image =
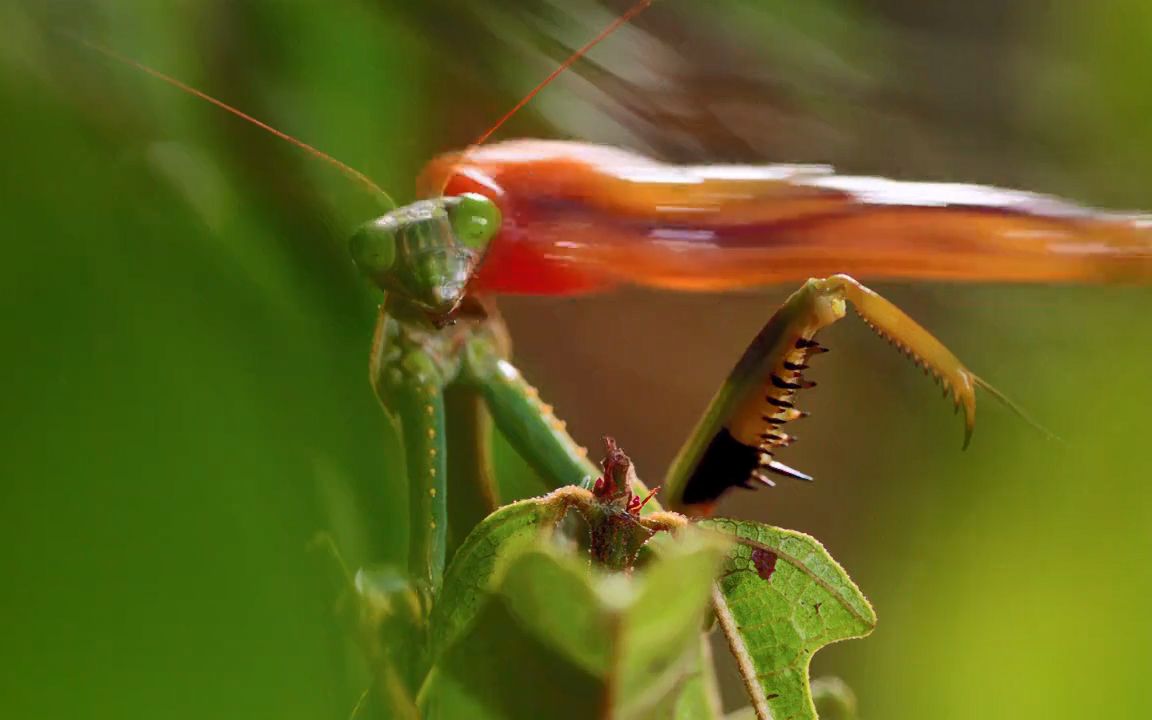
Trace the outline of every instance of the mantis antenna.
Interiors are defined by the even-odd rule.
[[[558,66],[461,153],[456,165],[462,165],[476,149],[485,143],[493,134],[559,76],[597,45],[650,6],[654,0],[639,0],[625,12],[617,17],[594,37],[574,52]],[[443,195],[451,176],[450,172],[441,190],[441,195]]]
[[[111,59],[139,70],[184,92],[214,105],[244,120],[330,164],[342,172],[345,176],[367,188],[383,199],[393,208],[397,206],[391,196],[365,174],[315,147],[280,130],[210,95],[158,70],[84,38],[75,38],[83,45]]]

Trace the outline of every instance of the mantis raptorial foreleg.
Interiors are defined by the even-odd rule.
[[[411,577],[426,582],[433,592],[439,588],[445,564],[448,521],[447,512],[447,481],[444,397],[444,382],[431,356],[422,350],[412,349],[384,368],[383,377],[377,382],[377,393],[385,409],[393,418],[401,433],[408,479],[409,505],[409,572]]]
[[[551,407],[541,401],[537,392],[503,355],[498,346],[487,337],[478,336],[466,345],[462,381],[474,386],[483,394],[496,425],[519,454],[546,480],[557,485],[578,485],[598,476],[600,471],[586,458],[586,450],[575,442],[567,432],[564,422],[556,418]]]
[[[433,593],[439,588],[445,564],[448,522],[447,507],[447,471],[444,391],[452,372],[452,365],[437,336],[398,319],[385,304],[380,311],[370,359],[370,380],[378,398],[400,434],[408,479],[409,513],[409,576],[428,585]]]
[[[788,422],[806,414],[794,407],[796,391],[812,385],[801,376],[811,355],[825,350],[813,339],[817,332],[844,317],[848,301],[868,325],[935,377],[965,414],[966,446],[975,420],[975,389],[981,386],[1003,401],[1003,397],[965,367],[949,349],[897,307],[847,275],[836,275],[823,279],[810,279],[772,316],[742,356],[674,461],[664,486],[673,508],[706,515],[723,492],[734,486],[752,487],[753,481],[771,485],[770,473],[810,481],[809,477],[775,460],[773,452],[792,443],[792,438],[781,429]]]
[[[498,319],[473,308],[475,316],[462,316],[455,325],[437,328],[403,306],[385,305],[380,312],[369,371],[375,392],[402,437],[409,485],[409,576],[427,582],[433,593],[440,585],[447,552],[449,517],[458,541],[501,500],[489,469],[488,444],[492,420],[520,455],[552,486],[581,484],[597,476],[598,471],[535,390],[506,359],[507,345]]]
[[[501,495],[495,476],[492,454],[492,419],[483,396],[476,388],[457,382],[446,388],[445,397],[448,473],[449,557],[470,530],[501,504]]]

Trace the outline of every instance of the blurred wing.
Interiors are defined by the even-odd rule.
[[[686,290],[719,291],[756,287],[843,272],[861,277],[1040,282],[1063,281],[1112,282],[1152,279],[1152,224],[1146,215],[1098,211],[1037,193],[958,183],[925,183],[836,175],[823,166],[682,166],[666,164],[613,148],[562,141],[511,141],[437,159],[425,173],[424,185],[436,191],[450,174],[449,192],[472,190],[490,194],[503,208],[505,224],[484,262],[474,289],[498,292],[559,293],[598,289],[624,283]],[[557,272],[571,277],[555,282]]]

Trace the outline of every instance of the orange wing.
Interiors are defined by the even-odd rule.
[[[521,140],[495,144],[433,160],[420,179],[424,193],[479,191],[501,204],[506,221],[473,283],[476,291],[552,294],[595,291],[622,284],[702,291],[720,291],[797,281],[841,272],[868,279],[922,279],[1017,282],[1144,282],[1152,279],[1152,216],[1098,211],[1041,194],[964,184],[907,182],[868,177],[838,176],[825,166],[675,166],[613,148],[574,142]]]

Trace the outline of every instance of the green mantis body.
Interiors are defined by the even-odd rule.
[[[499,499],[487,456],[490,415],[515,448],[541,473],[558,484],[579,484],[597,472],[534,390],[506,358],[507,343],[501,324],[494,317],[466,317],[447,327],[437,328],[413,309],[405,299],[392,296],[381,306],[372,353],[371,380],[378,397],[403,438],[409,486],[411,535],[409,553],[411,574],[437,589],[443,574],[448,537],[448,501],[451,493],[464,493],[469,501],[457,504],[473,524],[495,507]],[[464,444],[447,434],[449,406],[452,410],[452,428],[473,441]],[[458,536],[469,528],[454,528]]]
[[[363,226],[350,243],[358,265],[388,296],[380,311],[372,352],[371,379],[376,393],[403,439],[409,485],[410,523],[409,572],[435,592],[443,576],[449,540],[449,500],[456,492],[468,500],[454,515],[452,533],[462,535],[499,501],[487,456],[488,414],[511,444],[551,486],[585,484],[598,473],[586,454],[509,361],[507,336],[499,319],[483,301],[466,296],[467,281],[500,223],[499,211],[481,195],[466,195],[425,201],[401,208]],[[803,413],[795,408],[795,394],[808,385],[801,375],[811,354],[822,350],[813,338],[818,331],[844,316],[849,301],[871,327],[932,373],[964,411],[969,434],[974,421],[976,386],[986,386],[935,338],[889,302],[845,275],[809,280],[767,321],[687,440],[662,486],[671,507],[704,515],[728,487],[758,482],[772,485],[769,474],[811,479],[774,459],[774,452],[792,441],[780,427]]]
[[[389,295],[380,308],[371,355],[370,380],[381,403],[402,437],[409,483],[410,527],[409,572],[435,592],[442,579],[448,542],[448,503],[451,492],[464,493],[471,502],[459,503],[469,526],[494,509],[498,500],[487,456],[490,416],[520,454],[543,475],[560,485],[578,484],[595,475],[597,470],[508,359],[508,340],[502,324],[480,301],[465,300],[465,283],[487,241],[499,226],[499,212],[479,195],[461,198],[423,202],[401,208],[364,226],[352,239],[352,252],[360,267]],[[452,424],[467,442],[453,442],[447,433],[449,403],[455,410]],[[458,527],[455,532],[462,536],[470,527]]]

